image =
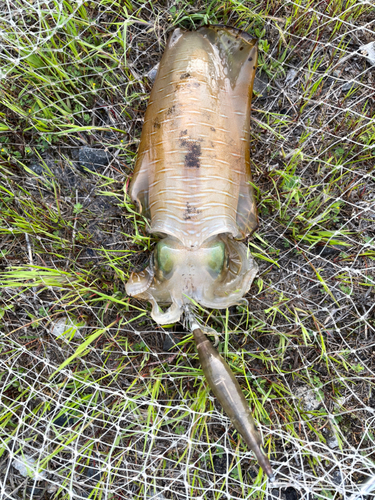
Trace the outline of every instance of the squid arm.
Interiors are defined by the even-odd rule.
[[[211,389],[236,429],[241,435],[250,449],[254,452],[259,463],[271,482],[275,480],[269,460],[263,452],[261,448],[262,443],[249,407],[242,391],[233,373],[228,365],[204,334],[200,328],[194,328],[193,333],[202,369]]]

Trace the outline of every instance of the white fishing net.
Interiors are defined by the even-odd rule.
[[[0,499],[278,499],[360,499],[361,491],[374,499],[369,481],[375,474],[375,328],[375,170],[375,6],[373,0],[308,0],[256,2],[173,2],[6,0],[0,1],[0,172],[1,176],[0,415]],[[249,306],[222,311],[197,311],[203,322],[220,333],[220,350],[233,370],[253,411],[277,479],[271,485],[211,394],[200,369],[194,342],[181,325],[157,326],[150,318],[149,305],[126,296],[124,285],[131,269],[144,266],[155,241],[146,231],[146,223],[126,196],[154,71],[173,27],[194,28],[207,22],[233,25],[260,38],[260,55],[252,117],[252,168],[261,225],[248,244],[261,269],[248,295]]]

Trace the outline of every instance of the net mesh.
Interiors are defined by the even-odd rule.
[[[100,499],[323,499],[360,498],[363,484],[374,476],[375,414],[374,372],[375,144],[375,7],[372,0],[310,0],[254,2],[171,2],[7,0],[0,3],[1,279],[0,312],[0,499]],[[208,22],[233,25],[259,37],[260,57],[253,103],[251,147],[253,174],[261,225],[248,244],[261,269],[248,295],[249,306],[220,311],[196,311],[203,322],[220,333],[220,350],[230,364],[252,408],[277,478],[270,484],[210,392],[200,369],[194,343],[182,325],[159,327],[151,320],[148,305],[126,296],[124,285],[131,269],[143,267],[155,240],[146,231],[147,222],[137,213],[126,196],[155,67],[173,27],[194,28]]]

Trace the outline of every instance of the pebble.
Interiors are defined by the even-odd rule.
[[[51,333],[56,337],[62,337],[71,339],[76,338],[82,338],[82,334],[80,331],[86,326],[85,322],[79,322],[68,317],[62,318],[51,324]]]
[[[34,172],[36,174],[40,176],[44,171],[45,170],[42,164],[37,161],[33,161],[29,164],[28,168]]]
[[[306,411],[310,411],[316,409],[320,406],[321,402],[316,392],[311,389],[309,389],[305,386],[301,386],[295,389],[295,396],[300,399],[302,400],[302,402],[303,406]]]
[[[341,87],[341,89],[344,93],[345,92],[352,90],[353,90],[358,87],[357,86],[356,82],[355,82],[352,80],[351,80],[347,82]]]
[[[259,97],[266,98],[268,94],[268,79],[266,75],[263,75],[259,76],[255,76],[254,82],[253,89],[256,93],[257,94],[259,94]]]
[[[337,436],[332,435],[326,439],[327,445],[332,449],[334,449],[338,447],[339,445],[338,441],[336,437]]]
[[[46,471],[37,471],[36,460],[32,457],[26,454],[18,456],[13,460],[12,465],[23,477],[30,477],[37,481],[45,480],[47,475]]]
[[[146,498],[150,500],[167,500],[165,496],[164,496],[162,492],[157,492],[156,490],[156,492],[149,494],[147,494]]]
[[[358,52],[362,55],[374,66],[375,66],[375,43],[374,41],[359,47]]]
[[[287,74],[285,78],[285,85],[290,85],[295,79],[298,73],[298,71],[294,69],[290,69]]]
[[[221,456],[215,455],[213,458],[213,464],[215,472],[220,475],[223,475],[227,473],[227,460],[226,456]]]
[[[340,471],[341,470],[336,470],[332,475],[332,480],[334,484],[338,485],[342,485],[343,481],[343,477]]]
[[[84,471],[85,475],[93,481],[97,481],[96,482],[100,481],[101,478],[103,473],[98,469],[91,467],[86,467]]]
[[[147,78],[153,83],[155,81],[156,77],[159,68],[159,64],[161,63],[157,63],[148,73],[146,73]]]
[[[177,344],[181,341],[181,337],[173,333],[166,333],[163,345],[163,350],[165,351],[169,351]]]
[[[64,414],[52,421],[55,426],[62,427],[72,427],[75,423],[76,419],[69,416],[69,414]]]
[[[101,170],[105,167],[110,163],[111,159],[109,152],[101,149],[96,149],[85,146],[80,148],[78,156],[79,165],[82,170],[86,168],[91,171],[96,171]]]
[[[283,496],[285,496],[285,500],[298,500],[300,497],[297,492],[293,487],[287,487],[285,491]]]

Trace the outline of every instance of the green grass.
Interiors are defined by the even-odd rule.
[[[332,476],[339,467],[351,492],[375,463],[370,407],[374,405],[373,358],[375,259],[372,207],[374,189],[375,129],[371,70],[363,59],[337,64],[358,42],[365,43],[364,26],[374,27],[375,13],[372,5],[351,0],[238,2],[179,2],[168,8],[162,3],[107,2],[103,1],[39,5],[19,3],[25,12],[11,23],[2,17],[3,50],[0,56],[0,73],[8,75],[0,83],[0,359],[1,363],[0,468],[6,467],[12,456],[38,451],[39,469],[50,471],[49,481],[56,486],[45,498],[67,499],[70,491],[96,499],[147,498],[159,491],[167,498],[268,498],[267,483],[256,462],[215,401],[204,380],[191,334],[181,332],[178,345],[165,353],[164,334],[183,331],[177,324],[161,328],[150,319],[150,305],[126,296],[124,285],[133,269],[143,267],[157,239],[147,232],[148,221],[137,213],[127,194],[151,84],[145,75],[160,59],[168,35],[174,27],[193,29],[209,22],[233,25],[259,37],[260,52],[258,74],[268,85],[267,95],[254,97],[251,145],[252,169],[261,226],[247,244],[261,268],[248,296],[249,305],[222,311],[196,310],[202,321],[222,335],[219,349],[237,377],[262,431],[264,444],[284,493],[289,484],[320,498],[344,498]],[[84,146],[110,151],[111,166],[95,172],[77,169],[77,151]],[[80,338],[71,331],[57,338],[52,331],[57,321],[65,317],[82,326]],[[8,495],[25,480],[14,473]],[[72,425],[57,426],[55,420],[67,415]],[[344,92],[341,85],[354,78],[357,86]],[[29,493],[23,485],[15,493],[17,499]],[[291,70],[298,72],[288,85],[284,83]],[[338,443],[333,450],[328,444],[333,435]]]

